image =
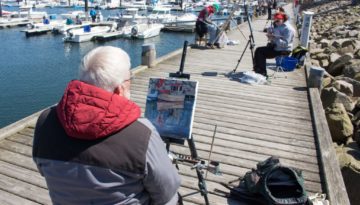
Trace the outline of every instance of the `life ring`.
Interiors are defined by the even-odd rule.
[[[138,30],[137,26],[133,26],[135,27],[132,27],[131,31],[131,35],[134,36],[136,36],[138,34]]]

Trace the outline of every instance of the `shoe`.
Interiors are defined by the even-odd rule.
[[[217,43],[213,44],[217,47],[216,48],[220,49],[221,48],[219,43]]]
[[[214,49],[215,48],[213,44],[208,43],[206,47],[209,48]]]

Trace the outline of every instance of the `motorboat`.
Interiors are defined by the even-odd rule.
[[[49,21],[49,23],[42,23],[44,22],[38,23],[29,23],[28,25],[28,29],[22,30],[22,32],[24,32],[27,37],[35,35],[44,34],[50,32],[52,32],[56,26],[64,24],[60,21],[56,20],[58,21]]]
[[[167,21],[163,23],[165,27],[164,28],[164,29],[174,31],[188,31],[193,32],[195,28],[195,24],[197,19],[197,17],[195,14],[191,13],[185,13],[184,15],[178,16],[174,19],[167,20]]]
[[[64,20],[65,19],[69,18],[73,20],[77,18],[75,17],[79,16],[80,19],[86,19],[86,15],[84,11],[76,10],[77,11],[72,11],[67,13],[61,14],[61,16]]]
[[[66,32],[64,38],[62,39],[66,42],[74,42],[79,43],[83,42],[90,41],[96,36],[115,31],[115,25],[111,23],[99,23],[101,24],[97,24],[87,25],[80,28],[76,28],[70,29]]]
[[[124,30],[123,36],[129,38],[136,38],[143,39],[150,38],[156,36],[157,36],[160,34],[160,30],[165,27],[164,26],[163,24],[155,23],[150,23],[152,22],[145,23],[135,22],[135,24],[125,29]]]
[[[140,10],[147,10],[147,8],[146,1],[134,1],[128,4],[123,4],[123,7],[126,8],[138,8]]]
[[[139,9],[137,8],[126,8],[124,11],[118,14],[118,18],[122,20],[129,21],[127,20],[135,21],[140,19],[144,19],[148,18],[144,15],[139,15]]]
[[[148,17],[151,21],[159,23],[170,22],[174,21],[176,17],[176,16],[171,14],[171,8],[168,7],[158,6],[154,8],[151,13]]]
[[[31,20],[38,22],[41,22],[43,18],[44,17],[48,17],[48,16],[47,12],[33,11],[31,7],[20,7],[19,11],[17,12],[11,12],[13,13],[9,16],[12,18],[29,18],[27,19]]]

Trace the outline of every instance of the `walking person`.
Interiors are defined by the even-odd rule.
[[[80,205],[96,204],[100,205],[109,204],[175,205],[178,200],[177,191],[180,185],[180,178],[169,158],[163,142],[155,128],[147,119],[141,118],[141,112],[140,107],[130,100],[130,89],[131,83],[130,60],[128,54],[119,48],[107,46],[108,47],[98,47],[88,53],[82,60],[79,71],[79,80],[74,80],[69,83],[59,103],[55,106],[44,111],[40,116],[36,125],[33,143],[33,159],[41,175],[45,177],[50,196],[53,204]]]

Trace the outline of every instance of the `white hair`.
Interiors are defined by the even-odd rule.
[[[121,49],[116,47],[108,46],[104,46],[102,47],[98,47],[92,50],[85,55],[82,60],[79,71],[79,80],[106,90],[110,92],[113,92],[115,88],[123,83],[128,77],[131,64],[130,59],[127,53]]]

